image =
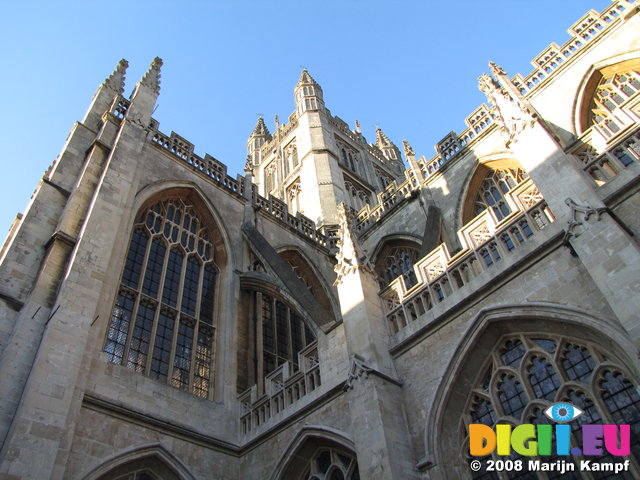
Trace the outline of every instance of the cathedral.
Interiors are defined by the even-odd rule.
[[[234,176],[212,155],[199,156],[186,137],[162,128],[152,116],[160,91],[162,61],[158,57],[125,98],[125,59],[98,88],[83,119],[74,125],[59,156],[41,179],[25,211],[16,218],[0,251],[0,479],[154,480],[241,479],[298,480],[640,478],[640,50],[640,9],[635,0],[615,0],[602,12],[590,10],[569,29],[570,39],[563,45],[552,43],[532,61],[532,73],[511,75],[492,62],[477,82],[487,101],[473,110],[462,133],[452,131],[435,145],[435,155],[418,155],[407,140],[391,139],[378,127],[373,140],[329,110],[320,83],[305,68],[294,87],[292,115],[269,126],[260,118],[248,137],[244,173]],[[546,410],[563,401],[583,412],[570,426],[571,447],[582,446],[582,424],[630,425],[630,455],[587,456],[579,448],[527,457],[516,451],[470,456],[470,425],[552,425]],[[535,470],[540,465],[562,462],[569,472]],[[586,465],[622,467],[619,472],[584,469]],[[523,465],[510,471],[497,465]]]

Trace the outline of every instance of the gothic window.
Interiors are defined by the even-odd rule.
[[[276,184],[276,171],[275,162],[271,162],[265,169],[265,197],[275,188]]]
[[[300,478],[303,480],[359,480],[360,478],[356,459],[351,455],[344,451],[331,448],[323,448],[318,450],[309,462],[305,472]]]
[[[381,266],[381,271],[384,287],[400,276],[403,278],[406,288],[410,288],[418,282],[414,271],[413,266],[418,259],[419,253],[418,249],[410,246],[397,246],[391,248],[385,256],[384,262]]]
[[[600,72],[601,76],[600,80],[595,89],[590,107],[588,125],[590,126],[596,124],[601,126],[603,131],[606,135],[610,136],[620,131],[621,127],[613,114],[616,110],[630,98],[636,95],[640,90],[640,70],[636,60],[636,65],[630,65],[626,68],[622,65],[611,67]]]
[[[499,221],[504,218],[512,211],[503,196],[529,176],[521,168],[505,168],[497,170],[491,170],[487,176],[485,177],[475,198],[473,216],[480,214],[486,209],[491,208]]]
[[[316,340],[314,333],[306,324],[298,313],[277,297],[262,292],[252,291],[251,295],[255,320],[255,330],[254,334],[256,339],[254,357],[255,379],[260,380],[280,366],[288,362],[294,370],[298,370],[298,353],[308,345]]]
[[[572,434],[571,445],[582,445],[581,424],[631,424],[631,471],[615,476],[612,471],[596,478],[637,478],[640,471],[640,396],[628,373],[613,360],[610,353],[605,354],[599,347],[572,339],[549,335],[518,334],[503,338],[481,371],[485,371],[471,391],[460,426],[461,435],[466,436],[469,423],[481,423],[492,427],[497,423],[508,423],[515,426],[521,423],[550,424],[543,413],[551,404],[562,401],[571,403],[584,411],[583,415],[571,423]],[[596,462],[614,462],[628,459],[605,454],[601,457],[589,459]],[[487,472],[473,473],[473,478],[495,478]],[[530,478],[549,478],[532,472],[522,471]],[[576,463],[584,457],[561,458]],[[540,457],[546,462],[554,461],[556,457]],[[550,478],[561,478],[552,474]],[[468,448],[463,455],[468,455]],[[581,478],[577,473],[574,478]]]
[[[298,212],[302,212],[300,206],[300,198],[301,188],[299,179],[297,179],[291,186],[287,188],[287,200],[289,211],[293,216]]]
[[[214,302],[218,270],[213,257],[213,248],[208,230],[188,200],[171,199],[159,202],[142,212],[136,220],[129,247],[119,290],[112,313],[104,349],[109,361],[139,372],[201,397],[211,398],[214,328]]]

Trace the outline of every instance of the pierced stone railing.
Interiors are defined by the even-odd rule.
[[[120,119],[124,118],[130,105],[130,101],[126,99],[122,96],[118,95],[114,100],[111,107],[110,112],[116,117]]]
[[[560,47],[554,42],[531,62],[535,69],[527,77],[517,74],[511,79],[523,95],[527,96],[550,78],[557,69],[570,63],[577,52],[611,28],[619,18],[637,4],[636,0],[618,0],[600,13],[594,10],[589,11],[568,30],[572,38]],[[483,134],[494,124],[493,108],[483,103],[464,120],[468,128],[458,134],[452,132],[436,145],[437,154],[429,160],[422,156],[417,160],[422,178],[416,179],[420,185],[449,162],[458,157],[469,146],[484,136]],[[358,216],[359,232],[362,233],[372,227],[390,210],[377,204],[360,211]],[[598,173],[599,177],[597,182],[610,177],[613,172],[607,171],[610,166],[605,163],[595,169],[606,171]],[[416,174],[408,171],[404,174],[408,178]],[[386,194],[393,196],[393,192]]]
[[[621,130],[615,137],[609,138],[602,126],[596,124],[584,132],[571,152],[583,170],[593,181],[599,187],[604,185],[617,176],[630,165],[640,163],[640,127],[636,121],[635,125],[631,125],[625,129]]]
[[[255,385],[241,393],[238,397],[241,408],[240,422],[242,435],[248,435],[259,427],[273,418],[291,408],[293,413],[297,404],[301,399],[321,386],[321,381],[318,355],[317,342],[313,342],[303,349],[298,355],[298,368],[296,369],[288,362],[282,365],[265,377],[265,393],[257,399],[257,389]]]
[[[398,277],[383,294],[388,312],[386,316],[392,334],[397,333],[438,304],[445,302],[447,298],[487,270],[491,270],[502,263],[523,246],[530,243],[535,234],[553,222],[554,217],[532,181],[528,178],[504,196],[513,213],[499,222],[492,210],[487,209],[462,228],[458,234],[464,249],[452,256],[446,246],[442,244],[417,262],[413,267],[417,280],[416,285],[407,285],[405,277]]]
[[[619,0],[614,2],[600,13],[595,10],[590,10],[572,26],[567,30],[572,37],[562,46],[553,43],[537,56],[532,62],[535,69],[524,79],[520,74],[513,77],[514,84],[518,87],[523,95],[529,94],[548,80],[553,73],[565,64],[580,51],[611,28],[615,24],[617,19],[624,15],[638,3],[634,0]]]

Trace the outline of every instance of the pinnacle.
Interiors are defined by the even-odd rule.
[[[104,82],[104,85],[109,88],[121,95],[124,91],[124,84],[126,71],[128,67],[128,63],[126,59],[121,59],[116,68],[111,74]]]
[[[498,77],[501,75],[507,75],[506,71],[504,69],[494,62],[489,62],[489,67],[494,77]]]
[[[386,136],[382,130],[378,127],[376,130],[376,145],[380,148],[392,146],[394,145],[392,141]]]
[[[405,156],[407,157],[411,156],[415,156],[415,152],[414,150],[407,140],[402,140]]]
[[[156,57],[151,64],[148,70],[143,77],[140,84],[147,86],[152,89],[155,93],[159,93],[160,89],[160,79],[161,75],[160,70],[163,64],[163,60],[158,57]]]
[[[306,68],[304,68],[298,81],[298,86],[304,84],[311,84],[318,85],[318,84],[311,76]]]
[[[266,136],[270,138],[271,136],[269,131],[262,117],[259,117],[258,121],[251,135],[252,136]]]

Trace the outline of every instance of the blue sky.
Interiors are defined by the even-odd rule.
[[[530,61],[553,41],[561,45],[569,39],[566,30],[591,8],[600,11],[611,3],[607,0],[459,0],[455,2],[424,0],[260,1],[137,1],[81,2],[5,2],[0,23],[0,54],[3,64],[0,88],[3,110],[0,120],[2,174],[0,178],[0,236],[4,237],[16,213],[24,211],[38,180],[60,151],[74,122],[82,119],[97,86],[110,74],[121,57],[129,60],[126,97],[156,55],[163,59],[161,92],[154,116],[165,134],[173,130],[195,144],[197,154],[209,153],[227,165],[232,176],[242,171],[246,155],[246,140],[261,113],[272,132],[275,114],[284,121],[294,109],[293,90],[303,65],[322,86],[327,107],[352,126],[357,118],[369,142],[375,141],[375,125],[379,125],[398,146],[407,138],[418,155],[434,156],[434,144],[452,130],[463,131],[465,117],[486,99],[477,88],[477,76],[488,71],[487,61],[495,61],[511,75],[519,72],[526,76],[532,69]]]

